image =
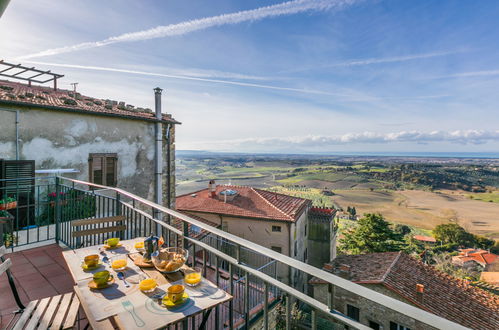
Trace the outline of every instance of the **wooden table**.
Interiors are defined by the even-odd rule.
[[[122,329],[127,328],[125,323],[122,319],[119,314],[112,315],[98,322],[93,316],[90,304],[95,304],[95,301],[89,301],[88,297],[82,291],[82,287],[92,279],[93,273],[84,273],[81,269],[82,254],[90,253],[98,253],[99,246],[94,246],[81,249],[64,251],[63,255],[69,268],[75,283],[79,284],[74,287],[75,292],[79,298],[88,320],[93,329]],[[183,317],[172,322],[168,317],[163,315],[155,316],[155,322],[162,322],[161,328],[170,324],[177,323],[190,317],[200,313],[204,314],[203,320],[200,325],[203,326],[207,319],[212,309],[221,304],[232,299],[229,294],[219,289],[225,296],[221,299],[210,301],[210,305],[191,314],[182,311]],[[154,268],[138,268],[145,276],[156,279],[158,286],[169,285],[174,282],[180,281],[184,278],[181,271],[170,274],[162,274]],[[133,247],[134,243],[141,239],[133,239],[135,240],[122,241],[123,245],[127,247],[128,252],[127,255],[130,259],[129,264],[132,264],[134,259],[141,254],[136,253]],[[203,277],[203,284],[207,285],[211,288],[216,286]],[[109,265],[103,265],[107,268],[102,267],[97,271],[101,271],[105,269],[109,270]],[[196,304],[196,298],[191,298],[194,304]],[[109,301],[104,300],[104,305]],[[183,269],[189,268],[184,265]],[[115,271],[110,270],[111,274]],[[145,329],[151,329],[146,326]],[[116,279],[116,274],[113,275]],[[177,319],[180,316],[176,315]],[[102,298],[100,302],[102,305]]]

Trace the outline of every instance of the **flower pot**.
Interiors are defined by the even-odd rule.
[[[2,203],[1,205],[0,203],[0,210],[6,210],[7,209],[7,205],[9,204]]]
[[[7,204],[7,209],[13,209],[17,207],[17,201],[13,201],[15,202],[11,202]]]

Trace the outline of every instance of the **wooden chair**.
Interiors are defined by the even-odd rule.
[[[72,329],[75,325],[80,305],[78,298],[74,292],[53,296],[31,301],[25,307],[19,297],[15,283],[9,268],[12,264],[11,258],[4,260],[4,255],[6,252],[5,246],[0,246],[0,261],[3,261],[0,265],[0,276],[5,272],[17,304],[20,309],[16,311],[14,316],[7,325],[7,329],[19,330],[24,329],[28,330],[35,329]]]
[[[73,229],[71,236],[78,239],[77,247],[81,247],[85,245],[85,240],[84,242],[80,242],[81,237],[86,237],[94,235],[110,233],[116,232],[119,233],[126,231],[127,228],[124,222],[126,220],[125,216],[121,215],[119,216],[115,216],[98,218],[75,220],[70,223]],[[102,242],[93,242],[91,245],[104,243]],[[91,242],[91,239],[86,241]]]

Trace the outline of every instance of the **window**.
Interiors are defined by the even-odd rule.
[[[297,256],[297,252],[298,248],[297,245],[297,241],[295,241],[294,244],[294,256]]]
[[[271,248],[272,250],[277,252],[282,253],[282,248],[280,247],[275,246],[271,246]]]
[[[390,322],[390,330],[410,330],[410,328],[404,326],[396,323],[394,322]]]
[[[307,237],[307,224],[305,224],[304,231],[304,236]]]
[[[281,232],[281,226],[272,226],[272,232]]]
[[[117,186],[117,154],[109,154],[95,153],[89,155],[89,181],[98,184],[108,186]]]
[[[306,263],[308,256],[308,252],[307,247],[304,252],[304,260]]]
[[[369,327],[376,330],[380,330],[380,324],[376,322],[372,321],[369,321]]]
[[[359,316],[360,312],[359,308],[355,307],[351,305],[347,304],[347,316],[357,321],[361,320]]]

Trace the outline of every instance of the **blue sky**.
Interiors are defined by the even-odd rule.
[[[499,35],[497,27],[499,3],[492,1],[299,0],[293,1],[220,0],[204,1],[136,1],[16,0],[11,3],[0,20],[0,58],[45,68],[65,75],[59,86],[68,89],[71,82],[79,82],[78,90],[85,95],[126,101],[137,106],[153,106],[153,88],[157,86],[164,88],[163,109],[183,123],[177,130],[177,149],[190,149],[257,152],[408,151],[493,152],[499,150]]]

